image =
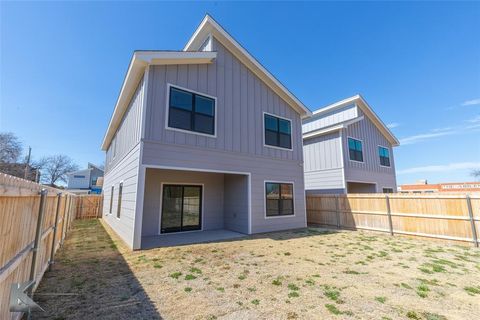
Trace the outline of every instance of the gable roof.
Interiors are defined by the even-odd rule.
[[[150,65],[191,64],[200,64],[211,63],[216,57],[216,52],[196,52],[174,51],[135,51],[132,57],[126,74],[112,115],[101,146],[102,150],[107,150],[130,102],[131,98],[135,92],[138,85],[144,74],[146,67]]]
[[[261,64],[244,48],[210,16],[207,14],[204,18],[183,49],[185,51],[194,51],[199,49],[210,34],[225,47],[267,85],[271,89],[284,100],[304,118],[312,115],[311,111]]]
[[[377,115],[362,96],[359,94],[356,95],[327,106],[323,108],[317,110],[313,112],[311,119],[318,118],[328,113],[346,106],[352,104],[357,105],[363,112],[372,122],[377,128],[393,146],[399,146],[400,142],[399,141],[390,130]],[[329,128],[323,128],[319,130],[327,131],[325,130]],[[335,126],[341,129],[341,126]]]

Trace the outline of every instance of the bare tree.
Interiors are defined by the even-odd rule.
[[[67,182],[67,174],[74,171],[78,170],[78,167],[71,158],[65,155],[56,155],[52,156],[45,157],[36,162],[35,166],[41,169],[42,173],[41,177],[41,181],[44,183],[55,187],[57,182]]]
[[[472,170],[471,174],[476,180],[480,180],[480,169],[476,169]]]
[[[10,132],[0,133],[0,163],[16,163],[21,155],[23,147],[20,141],[17,136]]]

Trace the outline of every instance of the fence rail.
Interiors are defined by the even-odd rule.
[[[469,242],[478,247],[479,245],[478,234],[480,227],[480,195],[428,195],[384,194],[349,194],[347,195],[307,195],[307,220],[309,224],[315,224],[332,227],[350,229],[360,229],[387,232],[392,235],[397,234]]]
[[[4,174],[0,174],[0,319],[18,319],[23,315],[19,313],[10,313],[9,308],[10,288],[12,283],[20,283],[30,280],[35,280],[34,291],[37,287],[44,273],[54,263],[54,255],[58,248],[62,245],[74,219],[96,217],[100,215],[101,196],[77,196],[66,191],[48,187]],[[91,209],[88,205],[97,206]]]

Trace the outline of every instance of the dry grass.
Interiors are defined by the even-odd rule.
[[[60,317],[81,319],[91,317],[137,319],[161,317],[168,319],[393,319],[480,319],[480,250],[424,240],[416,240],[366,232],[334,232],[313,228],[305,230],[258,235],[234,241],[183,246],[132,252],[107,228],[115,244],[112,249],[102,227],[97,223],[76,222],[77,229],[68,240],[69,244],[62,250],[60,264],[45,279],[40,288],[39,293],[60,290],[67,292],[78,292],[82,295],[87,293],[65,284],[69,282],[60,278],[76,278],[88,271],[88,279],[81,285],[92,290],[87,297],[80,296],[86,303],[76,304],[77,310],[73,317],[68,308],[71,297],[61,296],[54,299],[43,297],[40,303],[48,310],[54,310]],[[117,254],[115,246],[126,261],[120,262],[129,266],[121,275],[116,275]],[[75,269],[61,265],[68,259],[75,257]],[[96,239],[85,248],[80,238]],[[105,300],[110,304],[109,312],[102,312]],[[92,255],[100,258],[100,263],[90,263]],[[106,246],[101,253],[96,252],[99,246]],[[123,299],[131,304],[122,304]]]

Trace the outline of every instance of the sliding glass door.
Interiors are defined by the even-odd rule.
[[[190,185],[164,185],[163,189],[161,223],[161,233],[175,232],[197,230],[201,229],[202,186]]]

